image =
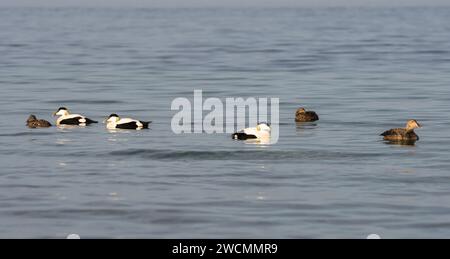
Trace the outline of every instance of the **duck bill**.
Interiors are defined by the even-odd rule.
[[[55,112],[53,113],[52,114],[53,117],[57,116],[57,112]]]

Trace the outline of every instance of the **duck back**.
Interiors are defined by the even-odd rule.
[[[33,119],[35,120],[28,120],[26,125],[30,128],[47,128],[52,126],[52,124],[45,120],[37,119]]]
[[[297,113],[295,118],[296,122],[313,122],[319,120],[319,119],[318,115],[314,112],[310,111],[303,113]]]
[[[384,137],[384,140],[395,141],[415,141],[419,140],[419,136],[413,131],[407,131],[406,129],[398,128],[397,129],[393,129],[386,131],[380,135]]]

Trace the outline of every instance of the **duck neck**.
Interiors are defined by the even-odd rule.
[[[406,130],[409,134],[409,132],[414,132],[414,128],[411,128],[407,127]]]

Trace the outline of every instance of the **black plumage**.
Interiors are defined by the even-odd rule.
[[[256,139],[258,138],[254,135],[248,134],[241,132],[236,133],[232,134],[232,138],[236,140],[245,140],[252,139]]]

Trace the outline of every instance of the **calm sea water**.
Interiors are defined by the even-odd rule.
[[[63,238],[73,232],[85,238],[362,238],[373,232],[385,238],[442,238],[450,236],[450,120],[450,8],[360,9],[54,9],[0,9],[0,238]],[[194,89],[203,89],[205,97],[280,97],[280,141],[273,145],[251,145],[231,140],[228,134],[204,134],[174,135],[170,129],[172,100],[177,97],[192,98]],[[149,131],[110,133],[101,124],[86,128],[63,130],[57,128],[30,130],[24,126],[30,112],[53,122],[51,115],[59,106],[65,106],[99,121],[112,112],[154,122]],[[383,130],[403,126],[410,117],[425,125],[418,132],[422,139],[414,146],[387,145],[378,136]],[[314,125],[296,125],[293,120],[295,111],[300,105],[318,111],[322,119]]]

